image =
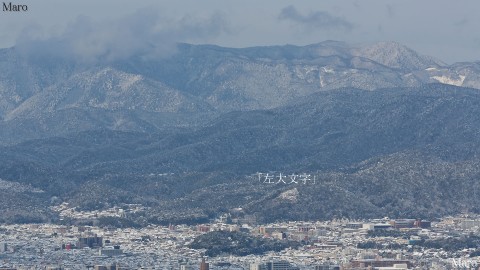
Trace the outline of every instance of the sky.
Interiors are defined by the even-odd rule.
[[[330,40],[343,41],[353,45],[361,46],[383,41],[396,41],[424,54],[435,57],[447,63],[480,60],[480,15],[480,0],[299,0],[295,1],[273,0],[256,1],[248,0],[179,0],[175,1],[147,0],[126,1],[122,0],[23,0],[11,4],[27,4],[28,12],[0,12],[0,47],[16,46],[27,53],[33,54],[44,53],[48,55],[73,55],[86,60],[98,58],[115,59],[140,54],[147,57],[169,54],[176,42],[186,42],[196,44],[213,44],[230,47],[244,47],[287,44],[304,45]]]

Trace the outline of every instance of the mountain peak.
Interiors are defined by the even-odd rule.
[[[388,67],[409,71],[424,69],[430,67],[442,66],[445,64],[429,56],[422,55],[410,48],[397,42],[391,41],[384,42],[379,42],[369,46],[361,48],[355,51],[354,54],[373,60]]]

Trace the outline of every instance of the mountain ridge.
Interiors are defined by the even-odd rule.
[[[246,214],[255,215],[262,221],[323,219],[343,216],[355,218],[380,216],[405,217],[437,217],[466,209],[476,211],[479,165],[480,141],[476,135],[480,132],[480,94],[478,90],[440,84],[429,84],[421,87],[381,89],[374,91],[347,88],[315,93],[292,104],[268,110],[240,111],[227,113],[200,127],[165,131],[161,133],[105,130],[93,130],[69,134],[56,138],[40,139],[0,148],[0,178],[45,190],[45,195],[35,195],[35,202],[46,200],[41,205],[48,205],[49,197],[54,196],[82,209],[99,209],[121,203],[138,203],[152,207],[146,215],[151,222],[202,222],[218,213],[224,213],[234,208],[243,207]],[[257,172],[280,174],[305,173],[316,176],[316,185],[299,185],[265,184],[250,177]],[[293,201],[284,197],[290,192],[297,197]]]
[[[465,209],[478,212],[477,198],[480,140],[480,69],[477,62],[446,65],[396,43],[382,43],[365,48],[332,41],[304,46],[274,46],[237,49],[208,45],[179,44],[176,54],[156,59],[135,58],[91,66],[62,59],[28,59],[11,49],[0,51],[0,103],[0,177],[5,183],[0,208],[7,213],[2,221],[44,221],[59,218],[49,207],[63,201],[79,209],[101,209],[125,203],[143,204],[148,211],[130,218],[137,224],[157,223],[202,222],[235,208],[243,208],[246,215],[253,215],[263,222],[300,219],[307,220],[340,217],[408,216],[433,217],[454,213]],[[257,172],[288,175],[303,174],[316,175],[316,185],[267,185],[251,177]],[[28,192],[24,187],[31,187],[44,193]],[[17,207],[21,217],[12,212]]]
[[[42,138],[64,134],[57,130],[68,129],[72,132],[95,128],[109,128],[121,130],[143,130],[158,131],[169,126],[187,126],[193,123],[206,123],[221,114],[233,111],[244,111],[277,108],[314,93],[342,88],[356,88],[370,90],[399,87],[418,87],[423,84],[439,82],[461,86],[480,88],[480,69],[476,63],[458,63],[449,66],[422,55],[398,43],[387,42],[365,47],[352,46],[342,42],[327,41],[305,46],[286,45],[243,48],[228,48],[212,45],[179,44],[175,53],[167,57],[155,59],[134,58],[111,63],[85,64],[66,59],[52,59],[45,61],[40,58],[28,58],[13,48],[0,50],[0,95],[4,97],[0,103],[0,125],[5,131],[0,133],[0,142],[13,143],[27,139]],[[164,121],[154,120],[164,118],[166,112],[172,114]],[[186,114],[202,115],[191,120]],[[72,126],[65,118],[66,114],[71,118]],[[20,131],[15,125],[22,126]]]

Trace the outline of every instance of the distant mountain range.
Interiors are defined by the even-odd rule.
[[[136,58],[114,63],[89,65],[76,63],[67,59],[50,59],[26,57],[14,48],[0,50],[0,115],[2,119],[0,137],[4,143],[17,142],[26,139],[47,137],[100,128],[129,131],[158,131],[167,126],[182,126],[203,123],[225,112],[270,109],[288,104],[298,98],[322,91],[344,88],[352,88],[368,90],[397,87],[417,87],[427,83],[441,83],[474,88],[480,87],[480,65],[476,63],[458,63],[449,66],[430,57],[420,55],[411,49],[394,42],[385,42],[362,48],[352,47],[340,42],[329,41],[302,47],[292,45],[236,49],[207,45],[180,44],[175,54],[167,58],[155,59],[140,59]],[[192,121],[192,114],[201,115]]]
[[[151,208],[145,217],[131,217],[137,223],[199,222],[239,207],[248,215],[256,215],[260,221],[300,219],[318,219],[344,216],[357,218],[389,215],[400,217],[432,217],[464,211],[478,211],[480,123],[480,66],[478,62],[448,65],[396,43],[381,43],[360,49],[340,42],[328,41],[303,47],[289,45],[236,49],[207,45],[179,44],[175,54],[161,59],[134,58],[120,62],[90,65],[62,59],[25,58],[13,48],[0,51],[0,183],[0,209],[5,211],[4,221],[29,222],[57,218],[48,208],[50,204],[65,201],[84,209],[95,209],[123,203],[140,203]],[[270,185],[252,180],[255,172],[295,174],[305,172],[318,177],[315,185]]]

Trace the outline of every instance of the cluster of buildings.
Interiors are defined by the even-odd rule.
[[[0,270],[12,269],[156,269],[207,270],[213,269],[248,270],[286,270],[377,269],[381,270],[422,269],[477,269],[480,261],[468,255],[474,250],[449,251],[416,246],[414,239],[443,239],[461,235],[478,234],[480,230],[480,216],[463,215],[455,217],[449,217],[433,222],[415,219],[390,220],[386,218],[360,221],[344,220],[336,220],[312,222],[290,222],[260,225],[213,223],[194,226],[178,225],[120,229],[91,226],[67,226],[48,224],[8,225],[0,226]],[[198,236],[216,230],[241,231],[255,236],[303,242],[300,248],[290,248],[276,252],[269,252],[263,255],[204,257],[205,250],[197,250],[189,248],[189,244]],[[409,238],[391,236],[387,234],[372,234],[371,231],[380,231],[405,233]],[[362,243],[374,242],[377,246],[370,248],[360,247]]]

